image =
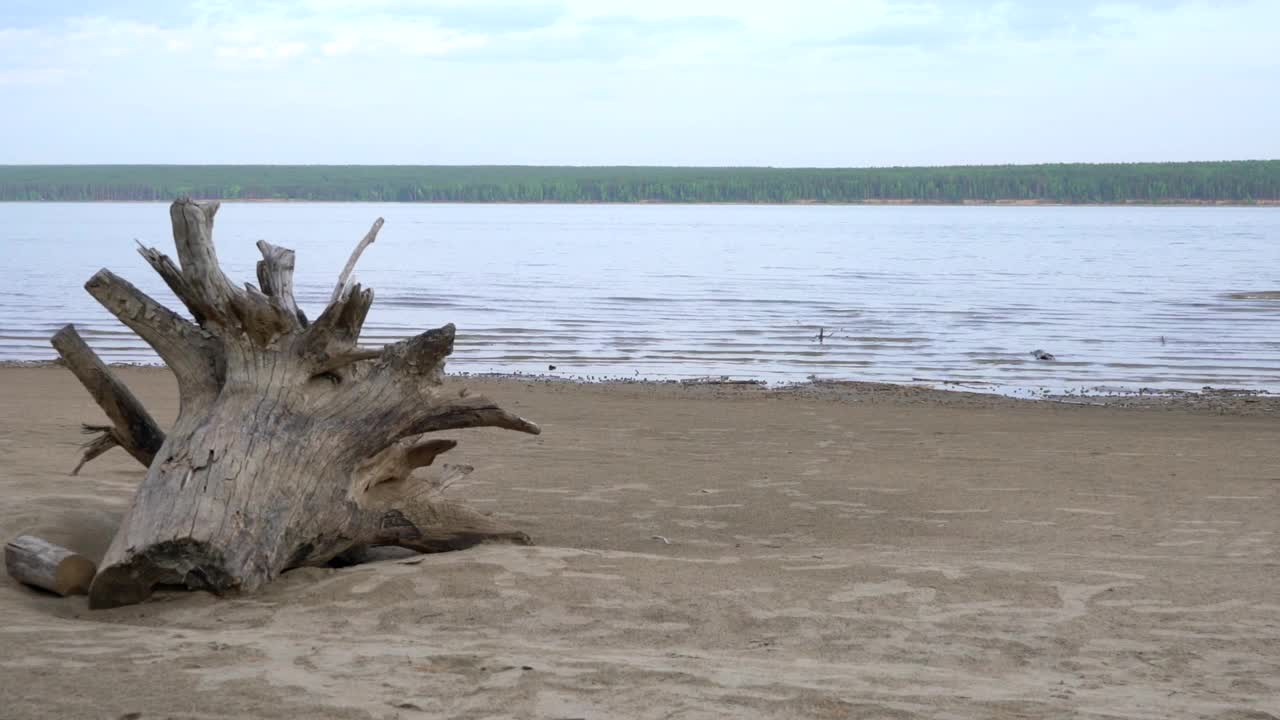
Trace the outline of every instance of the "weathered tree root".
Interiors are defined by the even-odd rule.
[[[54,345],[114,423],[89,445],[81,464],[118,444],[149,468],[89,590],[90,608],[114,607],[146,600],[155,586],[179,584],[218,593],[255,590],[291,567],[324,564],[341,555],[377,545],[395,545],[426,552],[465,547],[487,540],[528,543],[526,534],[439,495],[440,488],[470,470],[451,465],[434,481],[414,472],[455,446],[457,441],[423,437],[429,432],[491,426],[538,434],[538,426],[480,397],[441,391],[444,361],[452,351],[455,327],[448,325],[374,351],[356,345],[374,293],[350,281],[351,269],[382,226],[380,218],[353,253],[325,310],[310,322],[293,297],[294,252],[259,241],[258,285],[233,286],[219,267],[211,235],[218,204],[183,199],[170,206],[178,263],[151,247],[139,250],[196,320],[188,321],[105,269],[86,282],[88,292],[154,348],[177,378],[181,402],[177,420],[167,434],[160,431],[142,406],[68,326],[55,336]]]
[[[54,335],[51,342],[67,366],[85,387],[112,422],[112,426],[83,425],[86,434],[101,433],[97,438],[85,444],[83,457],[70,474],[77,475],[83,465],[114,447],[120,446],[144,465],[149,465],[165,440],[165,435],[139,401],[85,342],[72,325],[66,325]]]

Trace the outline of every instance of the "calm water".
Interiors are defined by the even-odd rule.
[[[367,204],[226,204],[219,214],[216,237],[225,269],[236,281],[253,280],[259,237],[296,249],[299,302],[315,318],[351,248],[378,215],[388,222],[357,268],[357,278],[376,292],[364,339],[372,346],[452,321],[460,328],[452,370],[545,373],[563,376],[670,378],[721,376],[787,381],[808,377],[991,384],[1004,393],[1089,388],[1162,388],[1239,387],[1280,391],[1280,300],[1230,298],[1229,293],[1280,289],[1280,210],[1189,208],[375,205]],[[0,359],[52,359],[48,338],[65,322],[74,322],[100,354],[112,361],[155,362],[154,355],[84,292],[81,285],[100,267],[108,267],[175,308],[180,307],[134,249],[134,238],[174,255],[165,204],[0,204]],[[1055,362],[1036,361],[1029,352],[1041,348],[1058,356]]]

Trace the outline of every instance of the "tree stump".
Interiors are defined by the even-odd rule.
[[[94,563],[83,556],[34,536],[22,535],[5,545],[5,560],[7,572],[18,581],[53,592],[59,595],[84,594],[88,591],[96,571]]]
[[[309,322],[293,297],[294,251],[259,241],[258,285],[234,286],[220,268],[211,235],[218,205],[182,198],[170,210],[178,263],[151,247],[139,251],[191,313],[192,321],[165,307],[108,270],[100,270],[85,285],[88,292],[153,348],[177,378],[180,400],[179,416],[166,434],[147,427],[145,411],[101,363],[81,362],[92,371],[94,396],[116,425],[106,433],[148,465],[148,470],[89,590],[90,608],[107,608],[143,601],[157,585],[178,585],[220,593],[253,591],[292,567],[324,564],[343,554],[369,545],[397,545],[425,551],[461,547],[489,539],[528,542],[526,535],[434,493],[432,482],[414,473],[457,444],[427,434],[460,428],[495,427],[537,434],[540,428],[483,397],[445,393],[441,387],[445,360],[452,351],[455,329],[452,323],[374,351],[356,344],[374,293],[350,281],[350,270],[383,223],[380,218],[354,252],[324,312]]]

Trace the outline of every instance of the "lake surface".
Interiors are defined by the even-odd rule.
[[[453,321],[459,330],[451,371],[540,373],[565,377],[684,378],[711,376],[796,382],[809,378],[941,383],[947,381],[1014,394],[1085,389],[1197,389],[1207,386],[1280,391],[1280,300],[1230,294],[1280,289],[1280,210],[1244,208],[474,205],[227,203],[218,215],[215,237],[224,267],[235,282],[253,280],[257,238],[296,249],[298,300],[310,317],[318,316],[350,251],[378,215],[387,223],[356,269],[357,279],[376,290],[363,341],[373,346]],[[106,266],[177,310],[180,306],[135,251],[135,239],[175,256],[164,204],[0,204],[0,360],[53,359],[48,337],[70,321],[108,361],[157,362],[150,350],[88,296],[81,286],[97,269]],[[1052,363],[1031,357],[1036,348],[1056,355]]]

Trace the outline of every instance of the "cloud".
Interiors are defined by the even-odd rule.
[[[896,48],[944,47],[959,41],[967,36],[961,30],[941,24],[931,25],[890,25],[871,28],[817,43],[818,47],[851,47]]]
[[[1093,12],[1089,3],[1060,4],[1052,2],[981,2],[974,0],[952,0],[899,7],[892,12],[857,19],[856,26],[849,32],[825,38],[810,44],[820,47],[880,48],[891,49],[909,48],[940,51],[955,47],[975,44],[1000,45],[1041,42],[1064,38],[1085,38],[1121,23],[1121,18]]]
[[[143,24],[166,24],[181,23],[193,20],[196,14],[191,4],[161,0],[136,0],[126,3],[107,3],[94,0],[60,0],[53,2],[45,0],[4,0],[0,5],[0,28],[40,28],[55,27],[77,18],[108,18],[119,21],[130,21]]]
[[[624,15],[605,15],[590,17],[582,21],[581,26],[591,30],[618,31],[632,32],[645,35],[663,35],[679,33],[702,32],[716,33],[741,29],[743,25],[742,21],[734,17],[701,15],[678,17],[648,18]]]
[[[295,14],[317,18],[349,19],[387,18],[402,21],[430,21],[438,27],[473,33],[503,33],[535,30],[552,26],[566,16],[567,10],[563,4],[536,0],[523,2],[494,2],[458,0],[368,0],[352,3],[348,0],[302,0],[292,7]]]
[[[66,75],[66,71],[60,68],[52,67],[35,67],[27,68],[0,69],[0,86],[17,86],[21,85],[36,86],[52,84],[61,81]]]
[[[659,59],[666,53],[688,43],[695,43],[705,50],[716,40],[741,29],[743,23],[733,18],[714,16],[697,16],[674,18],[648,18],[632,16],[609,15],[568,18],[554,26],[535,31],[489,36],[488,42],[455,55],[458,60],[483,62],[556,63],[584,62],[601,63],[614,63],[630,59]]]
[[[553,26],[567,14],[563,5],[549,3],[515,4],[458,2],[460,3],[427,3],[421,7],[420,12],[433,19],[442,27],[474,33],[504,33],[536,30]]]
[[[299,42],[285,42],[271,45],[241,46],[219,46],[215,48],[215,54],[219,57],[227,58],[260,60],[275,59],[281,60],[293,58],[301,55],[307,51],[307,44]]]
[[[315,39],[324,58],[362,57],[386,58],[395,57],[443,57],[486,47],[491,42],[491,36],[466,32],[442,26],[430,18],[414,19],[395,23],[385,23],[378,20],[353,22],[338,31],[319,29],[306,33]]]
[[[47,54],[55,54],[86,71],[98,70],[97,60],[153,50],[188,53],[193,60],[278,63],[309,57],[323,60],[350,57],[424,57],[486,62],[614,61],[630,57],[660,55],[665,45],[677,45],[690,37],[723,34],[742,29],[742,21],[730,16],[690,15],[655,17],[621,14],[600,15],[592,8],[571,11],[566,5],[548,2],[472,2],[436,0],[367,0],[361,4],[335,0],[287,0],[266,4],[210,0],[180,5],[181,11],[161,12],[155,20],[142,7],[161,7],[161,3],[144,2],[121,11],[78,0],[61,7],[61,14],[48,9],[52,4],[15,0],[6,13],[8,27],[0,23],[0,44],[7,35],[26,34],[9,48],[0,45],[0,68],[20,54],[22,45],[38,46]]]
[[[130,2],[0,0],[0,78],[6,103],[23,111],[0,115],[0,134],[32,140],[0,146],[0,161],[425,162],[737,163],[835,165],[1280,155],[1272,128],[1280,124],[1280,106],[1266,82],[1280,71],[1274,40],[1280,9],[1276,0],[808,0],[791,4],[768,0],[344,0],[141,0]],[[198,152],[177,129],[201,135]]]
[[[337,57],[350,54],[359,48],[360,44],[359,40],[351,35],[340,37],[325,43],[321,46],[321,50],[324,55],[332,57]]]

